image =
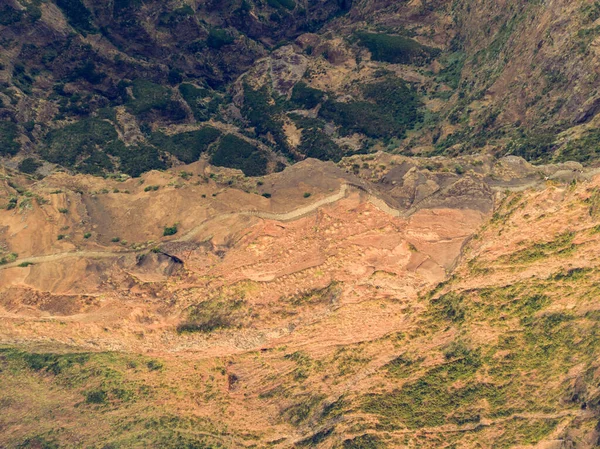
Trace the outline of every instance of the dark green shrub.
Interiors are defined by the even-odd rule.
[[[172,135],[166,135],[160,132],[151,133],[150,141],[153,145],[162,150],[171,153],[184,163],[191,163],[197,161],[203,153],[207,151],[210,144],[217,140],[222,133],[213,127],[205,127],[199,130]]]
[[[211,158],[211,163],[214,165],[240,169],[248,176],[261,176],[266,174],[268,161],[265,155],[256,147],[244,140],[232,135],[228,134],[221,139],[215,152]]]
[[[422,45],[413,39],[407,37],[395,35],[360,32],[357,35],[360,45],[368,48],[372,55],[373,60],[393,63],[422,65],[427,63],[432,59],[439,55],[440,50]]]
[[[86,402],[90,404],[102,404],[106,402],[108,398],[108,397],[107,393],[103,390],[97,390],[93,391],[87,392],[85,394],[86,398]]]
[[[84,232],[83,238],[85,239],[89,239],[92,235],[91,233],[87,232],[85,234]]]
[[[232,44],[235,40],[235,37],[231,35],[228,31],[218,28],[214,28],[210,30],[209,35],[206,42],[209,48],[216,49],[220,49],[224,46]]]
[[[537,133],[530,134],[510,143],[507,147],[507,152],[510,154],[522,157],[528,161],[537,162],[544,162],[550,160],[553,155],[554,144],[555,138],[555,134],[551,132],[535,132]],[[576,157],[578,152],[573,152],[572,155]],[[580,155],[585,158],[583,154]]]
[[[21,148],[21,144],[16,140],[18,137],[18,129],[17,125],[9,121],[0,121],[0,155],[5,156],[15,155]]]
[[[324,103],[320,113],[323,118],[332,121],[341,126],[341,134],[361,133],[374,138],[382,138],[403,137],[406,130],[411,128],[423,118],[420,109],[422,104],[419,96],[414,89],[402,80],[389,78],[363,87],[364,101],[340,102],[329,100]]]
[[[296,4],[294,0],[267,0],[267,4],[272,7],[277,9],[284,8],[289,10],[293,10],[296,6]]]
[[[292,91],[291,100],[292,104],[299,108],[312,109],[318,105],[322,101],[324,97],[324,93],[318,89],[314,89],[310,87],[303,82],[298,82],[294,87]]]
[[[172,28],[178,23],[194,14],[194,10],[188,5],[185,5],[170,12],[162,12],[159,17],[158,25],[163,27]]]
[[[147,362],[147,366],[150,371],[157,371],[162,370],[164,366],[161,362],[155,360],[151,360]]]
[[[92,23],[92,16],[90,12],[80,0],[56,0],[56,4],[64,13],[70,25],[78,31],[85,35],[88,32],[95,32],[96,29]]]
[[[302,130],[302,136],[300,145],[298,146],[298,150],[306,156],[326,161],[331,160],[337,163],[344,155],[344,151],[327,135],[321,130],[314,128],[311,128]]]
[[[0,9],[0,25],[9,26],[16,23],[20,22],[22,19],[23,13],[7,5]]]
[[[18,168],[21,172],[29,174],[32,174],[36,172],[38,168],[42,166],[42,163],[39,162],[32,158],[26,158],[19,163]]]
[[[565,147],[561,149],[560,154],[554,159],[560,162],[569,161],[577,161],[583,163],[594,161],[600,158],[600,130],[596,129],[591,129],[580,138],[576,140],[570,140]]]
[[[163,236],[170,236],[175,235],[178,231],[178,227],[176,223],[175,225],[174,225],[170,227],[165,227],[163,232]]]
[[[200,121],[205,121],[209,120],[211,116],[217,113],[221,100],[217,93],[211,90],[203,88],[199,88],[191,84],[184,83],[179,86],[179,91],[192,110],[195,118]]]
[[[166,111],[169,105],[172,93],[168,87],[161,86],[145,79],[137,79],[133,81],[132,89],[134,98],[130,99],[127,103],[127,106],[134,115],[143,115],[148,113],[153,110]]]
[[[381,449],[385,446],[377,435],[366,434],[359,436],[352,439],[347,439],[343,441],[342,448],[345,449]]]

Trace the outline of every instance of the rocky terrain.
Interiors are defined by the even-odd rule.
[[[280,448],[367,449],[400,448],[511,448],[582,449],[600,446],[599,292],[600,210],[598,59],[600,5],[597,1],[289,0],[112,0],[5,0],[0,3],[0,448]]]
[[[343,159],[338,165],[309,158],[279,173],[256,178],[201,162],[136,178],[104,179],[87,175],[54,174],[41,179],[4,168],[2,187],[0,291],[0,377],[4,386],[1,392],[0,445],[7,447],[314,447],[372,448],[395,447],[593,447],[598,441],[597,313],[596,290],[598,183],[596,172],[574,163],[534,167],[518,157],[412,158],[380,153]]]
[[[394,2],[378,0],[294,0],[168,1],[119,0],[96,3],[85,0],[6,0],[0,9],[0,152],[9,166],[30,173],[48,173],[57,165],[78,172],[96,174],[124,173],[135,176],[150,170],[195,162],[205,153],[214,165],[240,169],[252,176],[275,172],[308,157],[337,162],[345,156],[383,151],[404,155],[513,154],[534,162],[595,161],[598,153],[597,116],[597,54],[600,8],[594,0],[539,2],[517,0],[468,2],[421,0]]]

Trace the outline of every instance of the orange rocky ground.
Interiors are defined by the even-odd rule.
[[[147,384],[156,394],[150,399],[88,411],[113,424],[134,413],[144,416],[150,403],[167,414],[210,421],[211,431],[188,432],[197,438],[204,434],[228,448],[269,444],[273,446],[380,447],[345,444],[354,436],[375,434],[390,447],[476,447],[492,447],[489,442],[509,431],[514,414],[538,413],[529,420],[553,419],[560,421],[546,436],[555,438],[581,416],[568,408],[536,410],[520,405],[498,417],[489,410],[491,402],[479,405],[485,427],[481,434],[450,420],[429,425],[392,424],[394,420],[368,403],[369,395],[393,391],[407,383],[385,373],[401,353],[420,362],[408,380],[444,363],[444,347],[468,337],[472,345],[496,345],[507,326],[476,314],[467,324],[432,322],[438,292],[455,291],[470,298],[481,288],[498,288],[550,277],[563,270],[596,267],[598,238],[590,233],[595,221],[594,196],[600,179],[571,166],[534,168],[516,159],[476,162],[458,175],[452,171],[454,163],[440,159],[434,168],[395,156],[377,154],[375,159],[345,161],[340,166],[309,160],[260,180],[243,178],[237,172],[209,167],[202,162],[163,173],[151,172],[138,179],[114,180],[58,173],[37,181],[7,172],[3,184],[5,202],[16,196],[16,207],[0,212],[0,244],[6,261],[0,268],[0,341],[4,346],[66,352],[79,351],[159,358],[165,370],[154,372],[124,371],[122,383]],[[14,436],[3,441],[13,444],[35,430],[52,430],[59,420],[66,430],[57,437],[61,442],[97,442],[99,429],[87,429],[73,411],[82,393],[65,390],[65,399],[55,418],[40,418],[56,399],[50,392],[42,405],[28,397],[41,386],[36,376],[13,386],[20,396],[7,398],[12,417],[0,421]],[[549,310],[595,311],[592,302],[574,298],[556,298]],[[568,231],[574,233],[549,249],[531,247],[531,243],[551,241]],[[346,404],[344,414],[324,411],[333,404]],[[461,438],[443,443],[446,432],[465,433]],[[163,237],[164,228],[177,224],[177,234]],[[102,423],[107,441],[119,438]],[[590,434],[586,420],[575,436]],[[579,184],[565,185],[566,177],[580,178]],[[583,365],[572,364],[572,374],[582,370]],[[472,309],[462,302],[467,318]],[[464,379],[451,387],[459,390]],[[16,425],[18,415],[26,424]]]

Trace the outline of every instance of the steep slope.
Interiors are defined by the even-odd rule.
[[[7,446],[176,447],[529,447],[541,441],[547,447],[593,447],[597,442],[597,397],[596,278],[598,177],[573,165],[534,167],[515,157],[495,162],[489,159],[446,160],[410,159],[381,153],[342,161],[342,167],[310,159],[257,182],[238,173],[196,163],[182,172],[148,173],[141,180],[112,181],[88,176],[55,175],[38,182],[7,171],[7,189],[18,189],[14,208],[2,212],[4,263],[0,270],[2,362],[2,444]]]
[[[198,160],[202,154],[210,154],[214,164],[242,169],[248,175],[264,175],[307,157],[337,161],[346,155],[382,150],[423,155],[477,152],[520,155],[533,161],[595,161],[597,149],[596,51],[598,8],[595,2],[459,2],[311,1],[153,2],[121,1],[108,4],[77,1],[10,1],[2,8],[0,78],[0,154],[6,157],[19,155],[8,164],[33,174],[39,158],[80,172],[98,174],[121,172],[136,176],[146,171]],[[56,166],[46,164],[40,171],[46,174]]]

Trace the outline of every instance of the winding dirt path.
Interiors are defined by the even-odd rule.
[[[238,216],[251,216],[263,219],[281,221],[291,221],[296,220],[311,214],[321,207],[335,203],[346,197],[351,187],[361,192],[361,188],[344,183],[338,192],[323,198],[308,205],[285,213],[274,213],[255,210],[251,211],[244,211],[222,214],[210,218],[209,221]],[[148,249],[111,251],[72,251],[24,258],[20,260],[0,266],[0,270],[8,269],[18,267],[24,263],[29,263],[34,264],[57,261],[69,258],[79,258],[102,259],[115,258],[131,254],[143,253],[149,250]],[[368,192],[367,200],[382,211],[393,216],[398,216],[402,215],[402,211],[394,209],[389,206],[382,200],[376,197],[372,193]],[[191,229],[181,237],[170,242],[177,243],[190,242],[207,223],[203,223]]]

